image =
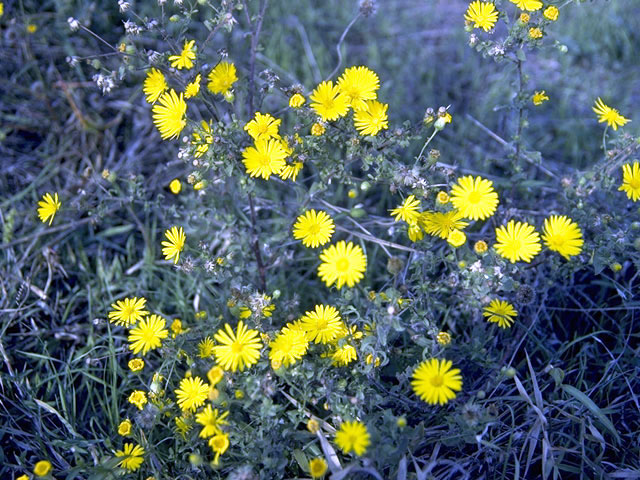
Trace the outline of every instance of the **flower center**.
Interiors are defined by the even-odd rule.
[[[243,344],[237,341],[236,341],[231,344],[231,349],[232,353],[236,354],[240,354],[243,350],[244,346]]]
[[[441,375],[434,375],[430,380],[431,385],[434,387],[440,387],[443,385],[444,381],[443,376]]]
[[[340,258],[336,263],[336,270],[343,272],[347,271],[349,267],[349,263],[348,259],[344,258]]]
[[[480,193],[476,191],[472,191],[468,196],[468,201],[471,203],[475,204],[480,202],[482,197]]]
[[[265,154],[259,156],[258,161],[259,165],[264,168],[270,167],[270,164],[271,160],[269,155]]]
[[[629,182],[629,186],[633,189],[639,189],[640,187],[640,179],[636,178],[632,178]]]
[[[308,228],[309,234],[313,235],[317,235],[320,231],[320,226],[317,224],[311,224]]]

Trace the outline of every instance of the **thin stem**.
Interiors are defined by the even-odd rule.
[[[343,58],[341,50],[342,43],[343,43],[348,33],[351,28],[355,23],[360,16],[360,11],[347,26],[343,32],[336,47],[336,49],[338,56],[338,63],[334,69],[331,73],[325,80],[326,81],[330,79],[337,73],[340,68],[342,64]]]
[[[434,128],[434,130],[432,134],[427,140],[423,146],[417,158],[416,159],[416,164],[419,162],[426,148],[434,137],[437,134],[438,130]]]
[[[265,269],[260,250],[258,234],[256,227],[257,223],[253,198],[253,194],[249,192],[248,197],[250,209],[251,226],[252,234],[252,248],[254,252],[258,269],[260,289],[262,292],[266,292],[266,280]]]

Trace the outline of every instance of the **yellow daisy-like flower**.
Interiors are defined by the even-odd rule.
[[[334,340],[340,336],[343,330],[344,326],[340,316],[339,312],[335,307],[327,305],[316,305],[314,311],[307,311],[301,319],[301,327],[306,334],[306,338],[310,341],[325,344]]]
[[[319,123],[314,123],[311,128],[311,134],[314,136],[320,136],[324,134],[326,130],[326,128],[323,124]]]
[[[404,221],[410,225],[417,225],[420,218],[420,200],[416,199],[414,195],[409,195],[399,207],[390,210],[391,215],[395,218],[395,221]]]
[[[363,278],[367,263],[367,258],[359,245],[355,245],[351,242],[347,243],[343,240],[323,250],[319,257],[322,262],[318,268],[318,275],[325,283],[327,287],[331,287],[335,283],[337,288],[340,289],[346,284],[350,289]]]
[[[48,475],[52,469],[52,464],[47,460],[39,460],[35,465],[33,470],[34,474],[38,477],[42,477]]]
[[[541,0],[509,0],[519,8],[523,10],[532,11],[536,11],[542,8],[543,4]]]
[[[126,298],[123,300],[117,300],[115,304],[111,304],[112,311],[110,311],[108,315],[109,321],[118,325],[128,327],[136,323],[150,313],[144,309],[146,304],[146,299],[143,297],[134,297],[132,298]]]
[[[480,177],[465,176],[458,179],[456,184],[451,188],[451,201],[454,207],[459,210],[463,217],[473,220],[483,220],[493,215],[499,203],[498,194],[494,191],[493,184],[490,180],[484,179]]]
[[[189,41],[185,40],[183,48],[179,55],[175,55],[169,56],[168,60],[171,62],[171,66],[180,70],[184,68],[189,69],[193,67],[193,60],[195,60],[196,56],[194,45],[195,45],[195,40]]]
[[[505,329],[510,328],[514,321],[514,319],[518,314],[513,305],[505,301],[493,299],[488,306],[484,308],[483,316],[488,317],[487,321],[494,323],[498,323],[499,327]]]
[[[290,164],[288,162],[283,168],[278,175],[283,180],[292,179],[290,180],[295,181],[299,173],[303,167],[303,163],[299,161],[296,161]]]
[[[270,360],[278,362],[287,367],[294,364],[306,354],[309,343],[305,331],[293,330],[284,327],[277,335],[275,339],[269,343],[270,350],[269,355]]]
[[[540,91],[536,91],[532,97],[532,101],[534,105],[538,106],[549,99],[549,98],[544,90]]]
[[[137,356],[141,351],[144,356],[149,351],[161,347],[163,339],[167,338],[169,333],[165,326],[165,319],[157,315],[153,314],[140,321],[136,327],[131,330],[127,340],[131,343],[130,348]]]
[[[208,79],[209,81],[207,87],[213,94],[224,94],[230,91],[233,85],[238,79],[236,72],[236,68],[234,64],[229,62],[224,61],[217,64],[208,75]]]
[[[165,92],[159,97],[158,104],[154,105],[152,110],[153,114],[153,121],[163,140],[170,140],[178,137],[186,125],[186,116],[187,105],[181,92],[179,96],[172,88],[169,92]]]
[[[543,32],[540,28],[536,27],[533,27],[529,29],[529,37],[533,39],[539,39],[543,37]]]
[[[619,113],[617,109],[614,109],[608,106],[598,97],[595,103],[594,107],[592,107],[593,111],[599,116],[599,123],[603,123],[605,122],[615,130],[617,130],[618,126],[623,126],[632,120],[626,118]]]
[[[144,407],[148,401],[145,391],[135,390],[130,395],[128,398],[128,402],[136,406],[139,410],[143,410]]]
[[[183,416],[178,417],[177,415],[174,419],[176,431],[180,434],[183,439],[185,439],[187,434],[191,429],[193,427],[191,417]]]
[[[444,359],[441,360],[433,358],[424,361],[418,365],[413,374],[412,381],[412,387],[417,396],[430,405],[438,404],[443,405],[456,397],[456,392],[461,390],[462,386],[462,379],[459,368],[452,368],[452,362]]]
[[[451,342],[451,335],[447,332],[442,331],[437,334],[437,341],[439,345],[445,346],[449,345]]]
[[[118,463],[117,465],[129,471],[134,471],[138,469],[144,461],[143,457],[145,450],[140,445],[136,445],[132,443],[125,443],[122,450],[120,450],[115,453],[116,457],[124,457]]]
[[[492,29],[495,25],[499,17],[499,13],[492,2],[488,2],[476,0],[469,4],[467,11],[464,15],[464,19],[468,22],[473,24],[473,28],[481,28],[486,32]]]
[[[223,369],[234,371],[238,370],[242,371],[258,362],[260,355],[260,350],[263,346],[259,338],[259,332],[256,330],[249,330],[240,319],[237,328],[237,333],[234,333],[230,325],[225,323],[224,329],[220,329],[214,336],[215,340],[222,345],[214,346],[214,353],[217,362]]]
[[[332,365],[337,366],[346,366],[357,359],[357,352],[354,346],[347,343],[342,346],[335,349],[330,355],[332,359]]]
[[[293,227],[293,237],[298,240],[302,240],[304,247],[316,248],[329,242],[335,230],[335,226],[332,218],[325,211],[318,211],[311,209],[298,217],[296,222]]]
[[[197,74],[196,78],[186,86],[184,94],[184,98],[188,99],[194,97],[198,94],[200,90],[201,74]]]
[[[279,174],[285,166],[285,159],[287,155],[281,143],[278,139],[272,138],[267,140],[260,140],[256,141],[255,146],[247,147],[243,152],[243,160],[247,173],[252,177],[261,177],[267,181],[272,174]]]
[[[300,108],[306,101],[305,97],[301,94],[299,93],[294,93],[289,99],[289,107],[292,108]]]
[[[320,478],[324,476],[328,468],[327,462],[321,457],[317,457],[309,460],[309,471],[312,478]]]
[[[215,345],[212,339],[208,336],[200,342],[199,341],[198,348],[198,356],[201,358],[208,358],[213,356],[213,350]]]
[[[541,251],[540,237],[534,227],[525,222],[517,222],[510,220],[507,225],[496,228],[496,243],[494,246],[498,254],[514,263],[520,260],[529,262]]]
[[[342,93],[346,96],[348,103],[355,111],[367,108],[366,100],[375,100],[377,96],[376,92],[379,88],[380,84],[378,76],[376,73],[365,66],[355,66],[346,69],[337,81],[337,86]],[[386,121],[386,107],[385,105],[384,114]]]
[[[228,448],[230,444],[228,434],[217,434],[210,438],[209,445],[212,449],[215,454],[213,461],[214,465],[218,465],[220,456],[225,453]]]
[[[147,73],[146,77],[143,84],[143,91],[146,96],[146,101],[149,103],[155,103],[162,94],[168,89],[168,85],[162,72],[155,68],[151,68]]]
[[[144,360],[139,358],[133,358],[128,362],[128,366],[131,371],[134,372],[140,371],[144,368],[145,364]]]
[[[186,236],[182,227],[174,226],[164,232],[167,240],[161,242],[162,247],[162,253],[165,257],[165,260],[169,260],[174,259],[174,264],[177,264],[181,252],[183,251],[186,240]]]
[[[349,100],[347,96],[342,93],[338,86],[334,86],[332,81],[324,81],[313,91],[310,98],[312,102],[310,105],[315,112],[320,116],[323,121],[335,120],[347,114],[349,107]]]
[[[215,364],[207,373],[207,377],[212,387],[218,384],[224,377],[224,370],[220,367],[216,365]]]
[[[180,180],[176,178],[170,182],[169,187],[170,191],[175,195],[179,194],[181,192],[182,188],[182,184]]]
[[[131,432],[132,428],[132,424],[130,420],[126,419],[120,423],[118,427],[118,434],[122,436],[128,436]]]
[[[461,246],[466,243],[466,234],[462,231],[458,229],[454,229],[450,231],[450,232],[447,238],[447,242],[454,247],[457,248]]]
[[[551,21],[556,21],[558,17],[559,13],[559,9],[557,7],[553,6],[548,6],[544,11],[543,13],[544,17]]]
[[[568,260],[572,256],[578,255],[581,251],[584,243],[581,230],[578,225],[569,218],[565,216],[553,215],[545,220],[543,230],[542,239],[547,247],[551,250],[557,252]]]
[[[277,119],[269,114],[263,114],[259,112],[255,112],[255,117],[244,126],[244,130],[255,140],[267,140],[271,138],[280,138],[278,130],[282,119]]]
[[[196,375],[195,377],[184,378],[180,381],[179,388],[175,390],[178,404],[183,411],[194,411],[204,403],[208,395],[209,389],[209,385]]]
[[[411,225],[409,223],[407,230],[407,234],[409,238],[412,242],[416,242],[424,238],[424,232],[420,226],[419,224]]]
[[[60,209],[61,205],[58,197],[58,193],[54,192],[53,196],[49,193],[44,194],[41,201],[38,202],[38,215],[41,221],[45,224],[48,219],[50,226],[56,213]]]
[[[628,198],[635,202],[640,198],[640,165],[637,161],[632,164],[625,164],[622,166],[623,170],[623,182],[618,190],[625,192]]]
[[[228,410],[220,415],[218,409],[212,409],[211,405],[207,405],[202,411],[196,415],[196,422],[203,426],[203,427],[199,435],[200,438],[206,438],[223,433],[220,427],[223,425],[228,425],[228,421],[226,419],[229,414]]]
[[[463,221],[464,217],[458,210],[452,210],[447,212],[435,212],[427,211],[422,213],[419,219],[422,226],[427,233],[433,236],[437,236],[443,239],[447,239],[452,231],[457,230],[461,230],[468,226],[468,222]]]
[[[364,102],[364,107],[355,111],[354,116],[354,125],[361,135],[369,135],[376,136],[382,129],[388,129],[388,124],[387,111],[388,105],[377,101],[378,100],[371,100]]]
[[[336,433],[335,442],[340,449],[346,454],[352,452],[359,456],[364,454],[370,444],[370,436],[365,425],[361,422],[357,421],[346,421],[341,424],[340,428]]]

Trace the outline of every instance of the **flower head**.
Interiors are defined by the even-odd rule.
[[[229,62],[224,61],[217,64],[208,75],[208,79],[209,81],[207,87],[213,94],[223,94],[227,93],[238,79],[236,72],[236,68],[234,64]]]
[[[431,405],[438,404],[443,405],[456,397],[456,392],[461,390],[462,386],[462,378],[460,374],[460,370],[456,368],[452,368],[452,362],[448,360],[432,358],[424,361],[414,371],[411,383],[414,391],[422,400]]]
[[[145,363],[143,359],[137,358],[133,358],[128,362],[128,366],[129,368],[132,372],[136,372],[141,371],[144,367]]]
[[[143,448],[139,445],[136,445],[132,443],[125,443],[122,450],[116,451],[116,457],[122,457],[122,460],[119,461],[117,465],[129,471],[134,471],[138,469],[144,461],[143,456],[145,452]]]
[[[287,367],[295,363],[305,355],[307,351],[309,342],[307,338],[307,334],[303,331],[298,330],[294,330],[284,327],[276,336],[274,340],[269,343],[270,350],[269,357],[271,361],[280,362]]]
[[[312,103],[310,104],[313,110],[321,117],[323,121],[335,120],[347,114],[349,107],[349,100],[347,96],[342,93],[338,86],[334,86],[332,81],[324,81],[313,91],[310,97]]]
[[[476,0],[470,3],[464,17],[467,22],[472,23],[474,28],[481,28],[486,32],[492,29],[495,25],[499,17],[499,13],[492,2],[488,2]]]
[[[635,202],[640,198],[640,165],[637,161],[632,164],[625,164],[622,166],[623,170],[623,182],[618,190],[625,192],[628,198]]]
[[[147,73],[146,77],[143,84],[143,91],[146,96],[146,101],[149,103],[153,103],[168,89],[168,85],[162,72],[155,68],[151,68]]]
[[[340,289],[346,284],[350,289],[363,278],[367,263],[367,258],[359,245],[355,245],[351,242],[346,242],[343,240],[323,250],[319,257],[322,262],[318,268],[318,275],[325,283],[328,288],[335,283],[337,288]]]
[[[267,140],[271,138],[280,138],[278,131],[281,119],[277,119],[268,114],[263,114],[259,112],[256,112],[254,118],[243,127],[254,140]]]
[[[437,334],[437,341],[439,345],[445,346],[449,345],[451,342],[451,337],[450,333],[442,331]]]
[[[182,184],[181,182],[177,177],[170,182],[169,187],[170,191],[175,195],[179,194],[182,189]]]
[[[286,180],[290,178],[293,181],[295,181],[299,173],[303,167],[303,163],[299,161],[296,161],[292,163],[286,163],[285,165],[278,175],[282,180]]]
[[[354,116],[354,125],[361,135],[370,135],[374,136],[382,130],[388,128],[387,113],[388,105],[377,101],[378,100],[369,100],[364,102],[364,107],[355,111]]]
[[[203,381],[200,377],[196,376],[194,377],[184,378],[180,381],[179,388],[175,390],[178,404],[183,411],[194,411],[205,402],[209,391],[209,385]]]
[[[312,125],[311,130],[311,134],[314,136],[320,136],[324,134],[326,130],[326,127],[321,123],[317,123],[317,122]]]
[[[581,251],[584,242],[582,237],[582,233],[578,225],[566,216],[553,215],[545,220],[542,235],[542,240],[549,249],[557,252],[567,260],[572,256],[578,255]]]
[[[174,89],[162,94],[158,99],[159,104],[155,104],[152,109],[153,115],[153,121],[163,140],[173,139],[178,137],[186,125],[186,116],[187,105],[184,99],[183,92],[178,96]]]
[[[543,32],[540,28],[536,27],[531,27],[529,30],[529,37],[532,39],[539,39],[543,37]]]
[[[316,305],[314,311],[307,311],[301,319],[301,327],[306,334],[306,338],[317,343],[321,343],[326,344],[336,339],[341,333],[344,325],[338,311],[335,307],[327,305]]]
[[[538,106],[549,99],[544,90],[540,91],[536,91],[532,97],[532,101],[534,105]]]
[[[188,84],[185,89],[184,96],[187,99],[194,97],[199,93],[200,89],[201,78],[201,74],[197,74],[194,80]]]
[[[320,457],[316,457],[309,461],[309,468],[310,474],[312,478],[320,478],[325,475],[328,467],[327,463],[324,459]]]
[[[287,155],[279,139],[272,138],[267,140],[261,139],[256,141],[255,146],[248,147],[242,152],[243,160],[247,173],[252,177],[261,177],[267,181],[272,174],[279,174],[285,166],[285,159]]]
[[[134,297],[132,298],[126,298],[123,300],[117,300],[115,304],[111,304],[112,311],[110,311],[108,315],[109,321],[118,325],[129,327],[139,321],[145,316],[149,314],[149,312],[145,310],[146,299],[143,297]]]
[[[130,395],[128,398],[129,403],[134,405],[140,410],[142,410],[148,401],[145,391],[135,390]]]
[[[206,338],[199,342],[198,347],[198,356],[201,358],[208,358],[213,356],[213,350],[215,345],[211,337],[207,336]]]
[[[230,444],[228,435],[223,433],[212,436],[209,441],[209,445],[212,449],[215,454],[213,463],[216,465],[219,463],[219,457],[226,452]]]
[[[237,328],[237,333],[233,331],[228,323],[214,335],[215,340],[221,345],[214,347],[214,354],[219,365],[226,370],[230,370],[234,372],[238,370],[242,371],[258,362],[260,355],[260,350],[263,346],[259,338],[259,332],[256,330],[249,330],[244,324],[242,320],[239,320]]]
[[[357,359],[357,352],[354,346],[346,342],[344,345],[338,347],[330,353],[332,360],[332,365],[337,366],[346,366]]]
[[[361,422],[357,421],[347,421],[342,423],[339,429],[336,433],[335,442],[338,446],[345,454],[352,452],[359,456],[364,454],[370,444],[370,436],[365,425]]]
[[[557,7],[553,6],[549,6],[544,10],[543,14],[545,18],[552,21],[556,21],[558,17],[559,13],[559,9]]]
[[[543,7],[542,1],[538,0],[509,0],[519,8],[523,10],[532,11],[537,11]]]
[[[58,194],[56,191],[53,196],[49,193],[45,193],[42,198],[42,200],[38,202],[38,215],[41,221],[45,224],[48,219],[50,226],[56,213],[60,208],[61,204],[58,198]]]
[[[377,95],[376,92],[380,85],[378,76],[375,72],[364,66],[355,66],[346,69],[337,81],[337,86],[342,94],[347,98],[348,103],[355,111],[367,108],[366,101],[371,100],[375,100]],[[386,107],[384,115],[386,121]]]
[[[171,62],[171,66],[180,70],[184,68],[189,69],[193,67],[193,61],[196,57],[194,46],[195,44],[195,40],[189,41],[185,40],[182,51],[179,55],[175,55],[169,56],[168,60]]]
[[[161,340],[167,338],[169,332],[165,328],[165,320],[160,316],[153,314],[140,321],[136,327],[130,330],[128,340],[131,344],[129,348],[137,355],[141,352],[143,356],[149,351],[160,347],[162,344]]]
[[[329,242],[335,230],[335,226],[332,218],[325,211],[318,211],[311,209],[298,217],[296,222],[293,227],[293,238],[301,240],[305,247],[316,248]]]
[[[132,424],[130,420],[126,419],[120,423],[118,427],[118,434],[122,436],[128,436],[131,432],[132,428]]]
[[[484,308],[483,316],[487,317],[488,322],[498,323],[499,327],[505,329],[511,327],[514,321],[514,319],[518,314],[513,305],[505,301],[493,299],[487,307]]]
[[[447,212],[433,212],[429,211],[423,212],[420,216],[420,222],[425,231],[430,235],[437,236],[443,239],[447,239],[452,231],[457,230],[461,230],[468,226],[468,222],[463,221],[464,217],[458,210],[452,210]]]
[[[499,255],[509,260],[513,263],[520,260],[529,262],[541,251],[540,238],[534,227],[525,222],[517,222],[510,220],[507,225],[496,228],[496,243],[494,246]]]
[[[474,251],[478,254],[482,254],[487,252],[488,251],[488,247],[487,243],[483,240],[478,240],[474,245]]]
[[[41,477],[45,476],[51,472],[52,468],[52,464],[47,460],[39,460],[35,465],[33,471],[36,476]]]
[[[305,97],[301,94],[299,93],[294,93],[289,99],[289,107],[294,108],[300,108],[306,101]]]
[[[218,409],[212,409],[211,405],[207,405],[202,411],[196,415],[196,422],[204,426],[199,435],[200,438],[206,438],[223,433],[220,427],[228,424],[227,418],[229,414],[228,410],[220,415]]]
[[[207,373],[207,377],[211,385],[214,386],[218,384],[222,379],[224,376],[224,370],[220,367],[216,365],[215,364]]]
[[[447,239],[447,242],[454,247],[457,248],[463,245],[466,241],[466,234],[462,230],[458,229],[454,229],[449,232]]]
[[[416,199],[414,195],[409,195],[404,201],[403,203],[396,208],[390,210],[391,215],[395,218],[395,221],[404,221],[410,225],[416,225],[420,217],[420,200]]]
[[[473,220],[483,220],[493,215],[499,203],[498,196],[493,187],[493,183],[489,180],[479,177],[465,176],[458,179],[456,184],[451,188],[451,201],[454,207],[460,211],[463,217]]]
[[[186,240],[186,236],[182,227],[174,226],[164,232],[167,240],[161,242],[162,247],[162,253],[165,257],[166,260],[174,259],[174,264],[177,264],[181,252],[183,251]]]
[[[598,115],[600,124],[605,122],[615,130],[617,130],[618,126],[623,126],[632,120],[626,118],[619,113],[617,109],[614,109],[608,106],[598,97],[595,103],[594,107],[592,107],[593,111]]]

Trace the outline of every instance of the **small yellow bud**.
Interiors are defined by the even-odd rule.
[[[402,428],[406,427],[407,423],[407,421],[405,417],[403,416],[401,416],[397,418],[396,423],[397,427],[402,429]]]
[[[311,134],[315,136],[320,136],[324,134],[326,130],[326,129],[323,124],[318,123],[314,123],[311,128]]]
[[[177,179],[172,180],[169,185],[169,188],[172,193],[176,195],[180,193],[182,189],[182,185],[180,180],[176,178]]]
[[[488,248],[488,246],[486,242],[482,240],[478,240],[474,245],[474,251],[478,254],[482,254],[487,252]]]
[[[437,341],[440,345],[445,346],[450,344],[451,340],[451,335],[447,332],[442,331],[437,334]]]
[[[440,191],[437,195],[436,199],[439,204],[445,204],[449,202],[450,198],[447,192],[443,191]]]
[[[320,430],[320,426],[318,421],[312,418],[310,418],[307,423],[306,426],[309,432],[313,434],[315,434]]]
[[[245,395],[244,396],[244,392],[240,389],[237,389],[234,394],[235,398],[239,400],[243,399]]]

